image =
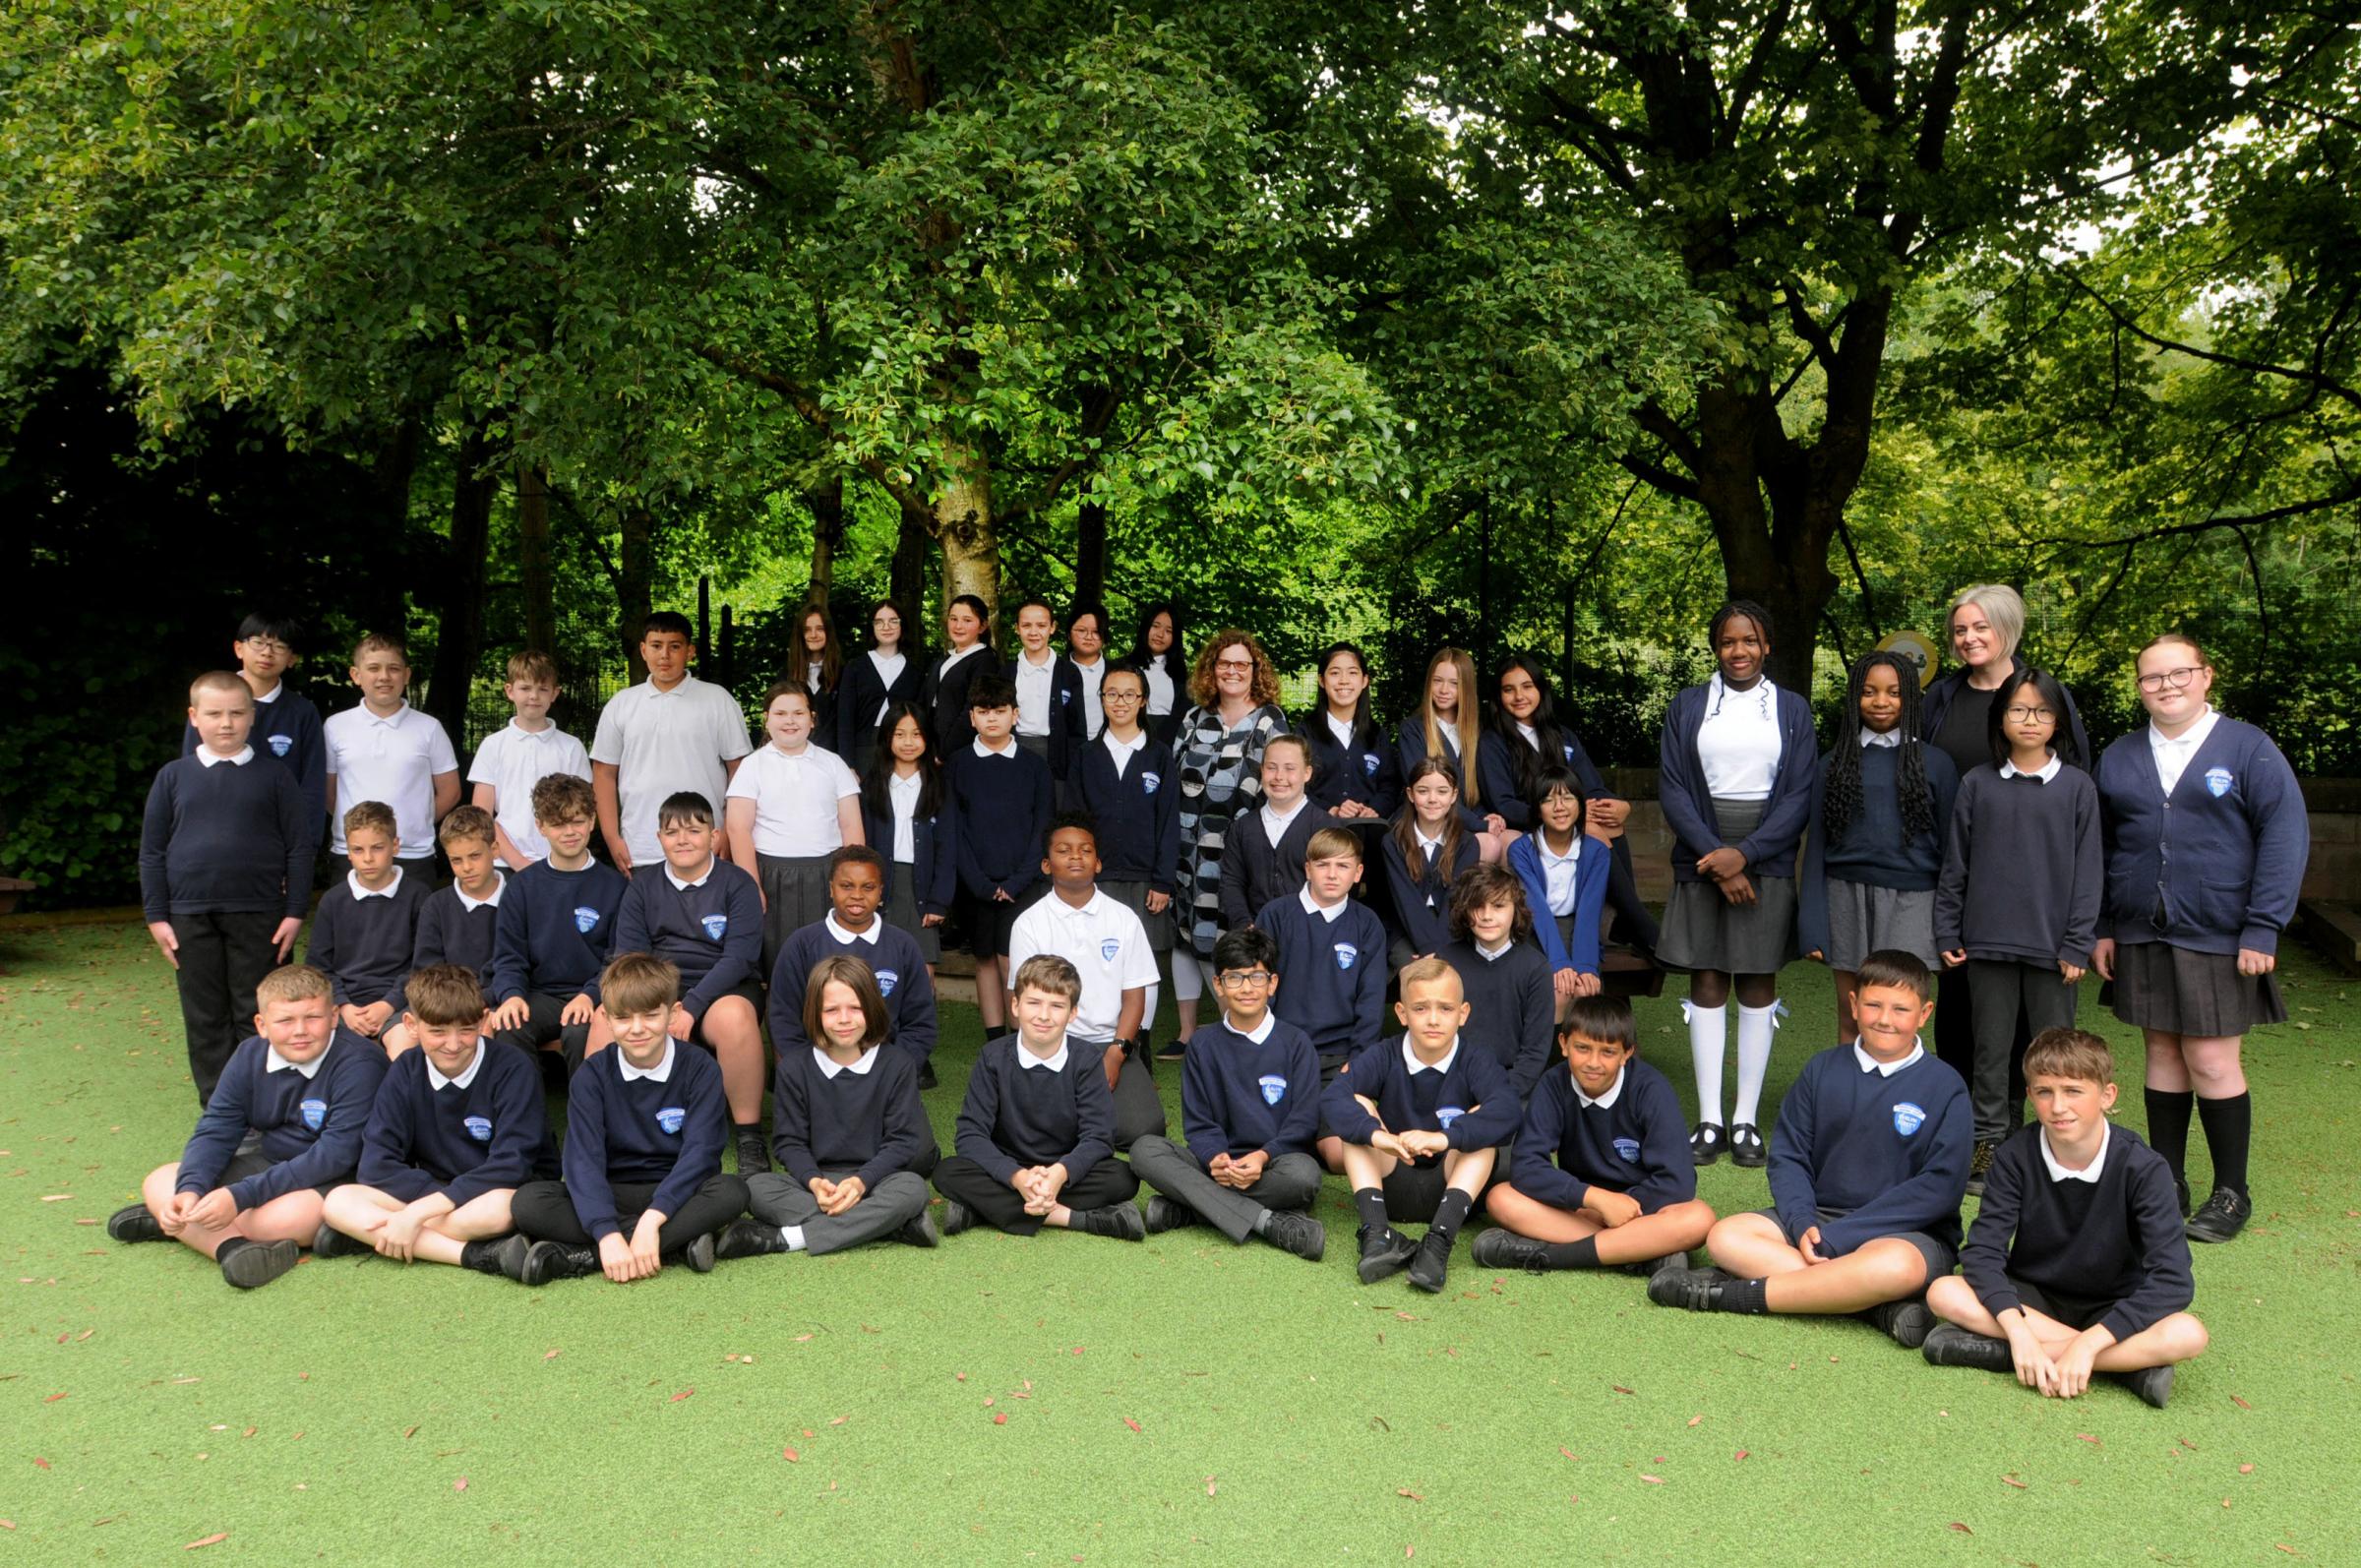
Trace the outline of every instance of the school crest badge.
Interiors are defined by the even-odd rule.
[[[317,1131],[324,1126],[327,1109],[326,1101],[318,1099],[305,1099],[300,1103],[299,1110],[304,1125],[311,1130]]]
[[[1283,1075],[1263,1075],[1258,1080],[1260,1091],[1267,1105],[1276,1106],[1285,1095],[1288,1087],[1288,1081]]]
[[[2215,798],[2222,798],[2228,794],[2234,781],[2231,771],[2224,767],[2217,766],[2208,770],[2204,777],[2209,792]]]
[[[723,939],[728,928],[729,922],[726,914],[717,913],[700,916],[700,924],[709,939],[718,942]]]
[[[1102,938],[1099,947],[1103,962],[1111,964],[1116,961],[1121,950],[1122,943],[1120,937],[1112,937]]]
[[[1074,694],[1070,691],[1059,691],[1059,695],[1060,707],[1069,704]]]
[[[1161,775],[1154,771],[1145,771],[1142,776],[1143,793],[1151,795],[1157,793],[1161,780]]]
[[[1569,764],[1573,763],[1575,753],[1573,745],[1569,743],[1562,743],[1561,748],[1564,760]]]
[[[466,1132],[474,1140],[480,1142],[489,1142],[493,1132],[492,1122],[488,1118],[478,1116],[471,1116],[464,1118],[463,1125]]]
[[[1360,955],[1356,944],[1349,942],[1337,942],[1333,949],[1336,963],[1339,970],[1349,972],[1354,968]]]
[[[1907,1137],[1914,1133],[1925,1121],[1925,1114],[1922,1108],[1911,1102],[1905,1101],[1895,1104],[1892,1109],[1893,1121],[1898,1134]]]
[[[587,935],[596,927],[602,917],[602,912],[593,906],[576,906],[573,911],[577,933]]]
[[[274,756],[284,757],[291,749],[293,737],[281,734],[274,734],[267,737],[267,744]]]
[[[1381,760],[1379,754],[1374,753],[1363,753],[1362,757],[1364,775],[1373,777],[1381,766]]]
[[[658,1110],[655,1115],[655,1118],[662,1131],[668,1135],[677,1135],[685,1124],[686,1116],[685,1108],[668,1106]]]
[[[1640,1153],[1640,1144],[1636,1139],[1621,1137],[1612,1140],[1612,1146],[1617,1155],[1627,1162],[1637,1163]]]
[[[890,969],[880,969],[876,972],[876,977],[881,995],[890,996],[899,981],[898,972]]]
[[[1437,1108],[1434,1114],[1441,1128],[1447,1131],[1457,1119],[1466,1114],[1466,1108],[1454,1106],[1442,1106]]]

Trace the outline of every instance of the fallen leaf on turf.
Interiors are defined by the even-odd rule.
[[[2078,1432],[2074,1434],[2077,1439],[2096,1447],[2103,1446],[2102,1440],[2091,1434],[2085,1432]]]
[[[990,1408],[997,1404],[997,1399],[988,1396],[983,1402],[983,1408]]]
[[[1390,1424],[1380,1416],[1372,1416],[1369,1419],[1368,1425],[1373,1429],[1391,1432]]]
[[[14,1521],[8,1519],[0,1518],[0,1530],[14,1531],[17,1527]]]
[[[1128,1428],[1135,1432],[1140,1432],[1144,1430],[1140,1423],[1131,1417],[1125,1417],[1122,1421]]]
[[[72,1198],[73,1193],[60,1193],[41,1196],[43,1197],[39,1200],[45,1203],[63,1201]]]
[[[2274,1543],[2274,1549],[2293,1555],[2298,1555],[2296,1548],[2284,1543]]]
[[[1700,1424],[1702,1420],[1702,1414],[1692,1417],[1686,1424],[1692,1428]]]
[[[1204,1486],[1205,1494],[1209,1497],[1216,1496],[1218,1488],[1216,1478],[1210,1476],[1205,1478]]]
[[[1661,1485],[1665,1483],[1663,1478],[1650,1474],[1641,1474],[1638,1478],[1642,1481],[1647,1483]]]
[[[1733,1456],[1733,1461],[1743,1461],[1749,1458],[1749,1451],[1741,1449],[1737,1451]]]
[[[1005,1413],[999,1413],[994,1416],[993,1419],[995,1424],[999,1425],[1002,1425],[1006,1424],[1008,1417]]]
[[[1961,1522],[1953,1521],[1946,1527],[1950,1530],[1960,1534],[1972,1536],[1973,1532],[1968,1526]]]
[[[183,1550],[192,1550],[215,1544],[227,1538],[228,1532],[220,1532],[184,1544]]]
[[[69,1396],[68,1391],[62,1391],[46,1397],[43,1402],[44,1404],[57,1402]]]
[[[677,1403],[684,1401],[692,1396],[695,1391],[693,1386],[673,1394],[668,1402]]]
[[[834,1426],[842,1425],[850,1418],[848,1414],[832,1418],[827,1424]]]
[[[1634,1391],[1631,1388],[1620,1385],[1610,1385],[1612,1392],[1623,1395],[1633,1395]]]
[[[860,1325],[862,1332],[872,1334],[879,1334],[883,1331],[879,1328],[865,1323]]]
[[[2233,1394],[2231,1398],[2233,1403],[2243,1410],[2251,1411],[2253,1407],[2241,1397]]]
[[[739,1357],[741,1365],[751,1365],[755,1363],[756,1359],[755,1356],[749,1354],[743,1355]]]
[[[808,1439],[812,1438],[817,1435],[813,1428],[802,1428],[802,1435]]]
[[[1397,1488],[1397,1495],[1414,1501],[1424,1501],[1423,1496],[1407,1488]]]
[[[51,1463],[44,1458],[36,1457],[31,1461],[37,1469],[47,1471],[51,1469]]]
[[[2019,1479],[2013,1473],[2000,1478],[2003,1483],[2017,1489],[2028,1489],[2028,1483]]]
[[[811,1333],[805,1333],[795,1337],[794,1343],[804,1343],[809,1341],[815,1336]]]
[[[2252,1463],[2247,1463],[2239,1465],[2239,1474],[2244,1475],[2251,1474],[2255,1468]]]
[[[250,1438],[256,1434],[259,1428],[254,1426],[249,1426],[243,1430],[242,1436]]]
[[[401,1435],[405,1440],[413,1436],[418,1427],[415,1423],[405,1429]]]
[[[1406,1544],[1404,1553],[1406,1560],[1415,1556],[1415,1545]]]
[[[1078,1357],[1084,1354],[1085,1347],[1077,1346],[1072,1348],[1070,1354]]]
[[[557,1358],[561,1354],[561,1349],[553,1348],[545,1353],[544,1357],[545,1361]]]
[[[461,1476],[454,1479],[453,1489],[456,1492],[463,1492],[468,1489],[468,1478]]]
[[[967,1374],[963,1372],[957,1372],[955,1375],[955,1381],[964,1383],[967,1379]]]
[[[782,1454],[783,1459],[790,1463],[797,1463],[800,1459],[798,1452],[793,1446],[783,1447]]]
[[[1571,1462],[1579,1462],[1579,1457],[1571,1452],[1568,1448],[1561,1445],[1558,1451],[1565,1458]]]

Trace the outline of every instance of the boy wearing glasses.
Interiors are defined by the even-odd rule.
[[[1146,1210],[1148,1234],[1209,1224],[1238,1245],[1256,1236],[1284,1251],[1316,1262],[1324,1253],[1325,1229],[1305,1213],[1321,1187],[1322,1170],[1308,1152],[1318,1126],[1319,1063],[1307,1035],[1272,1015],[1269,1002],[1278,988],[1276,943],[1260,930],[1243,928],[1223,934],[1214,946],[1215,982],[1223,1007],[1222,1022],[1195,1035],[1183,1065],[1182,1112],[1185,1149],[1161,1135],[1143,1135],[1129,1150],[1133,1171],[1155,1190]]]
[[[305,819],[317,842],[327,815],[326,755],[321,713],[310,699],[286,687],[283,678],[299,662],[297,623],[281,617],[258,613],[245,616],[232,643],[238,674],[252,694],[256,715],[250,736],[258,755],[268,755],[293,771],[305,806]],[[203,742],[193,721],[185,730],[182,755],[194,755]]]

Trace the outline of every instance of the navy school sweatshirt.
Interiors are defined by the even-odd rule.
[[[1271,1012],[1306,1035],[1321,1059],[1341,1059],[1376,1042],[1384,1029],[1387,938],[1378,919],[1362,903],[1348,898],[1334,920],[1304,910],[1301,894],[1292,892],[1263,906],[1254,924],[1277,943],[1279,984],[1271,998]]]
[[[1231,928],[1250,923],[1266,905],[1304,886],[1308,843],[1312,835],[1324,828],[1341,824],[1306,801],[1290,821],[1276,846],[1271,842],[1260,807],[1233,817],[1226,831],[1220,869],[1219,905],[1224,925]]]
[[[309,818],[300,791],[288,769],[266,763],[259,754],[243,764],[224,760],[208,767],[191,755],[169,762],[157,771],[147,799],[138,857],[144,920],[152,924],[177,914],[265,913],[301,918],[308,907],[319,827]]]
[[[828,1172],[852,1171],[873,1193],[886,1176],[914,1168],[935,1142],[921,1102],[914,1061],[906,1053],[879,1049],[868,1053],[865,1072],[842,1067],[831,1077],[820,1068],[809,1044],[781,1047],[774,1075],[772,1149],[783,1172],[801,1185]]]
[[[1047,763],[1013,743],[1005,754],[979,756],[971,742],[950,755],[944,767],[948,801],[944,814],[953,819],[954,850],[960,890],[973,899],[990,900],[997,890],[1021,903],[1038,880],[1052,814],[1053,779]]]
[[[1175,870],[1179,862],[1179,783],[1170,747],[1153,737],[1129,758],[1119,780],[1113,757],[1103,741],[1095,738],[1075,754],[1069,773],[1081,808],[1093,817],[1102,869],[1100,880],[1145,882],[1153,889],[1173,893]]]
[[[485,903],[470,909],[461,900],[455,883],[429,892],[421,905],[410,965],[411,972],[437,964],[455,964],[474,970],[490,998],[493,957],[499,911],[499,903]]]
[[[1949,845],[1938,884],[1933,917],[1934,937],[1940,951],[1966,950],[1970,958],[2050,966],[2062,959],[2089,968],[2101,904],[2103,867],[2099,797],[2089,774],[2064,764],[2047,783],[2025,773],[2004,779],[1993,765],[1974,768],[1960,785],[1949,828]]]
[[[1951,756],[1923,741],[1905,739],[1922,760],[1931,798],[1932,821],[1928,831],[1911,835],[1904,825],[1899,790],[1900,748],[1870,746],[1859,749],[1860,807],[1854,818],[1833,840],[1823,825],[1829,753],[1825,754],[1813,780],[1807,818],[1805,852],[1797,885],[1799,949],[1826,952],[1830,943],[1827,887],[1829,878],[1902,891],[1933,890],[1942,868],[1959,778]]]
[[[1471,940],[1451,942],[1439,955],[1459,974],[1471,1011],[1461,1030],[1461,1043],[1490,1053],[1507,1073],[1519,1100],[1527,1098],[1554,1055],[1555,998],[1549,962],[1533,941],[1512,941],[1500,955],[1487,959]]]
[[[1067,1059],[1062,1070],[1019,1067],[1016,1055],[1024,1049],[1013,1032],[987,1043],[977,1059],[956,1124],[955,1152],[1005,1184],[1020,1168],[1057,1163],[1065,1166],[1070,1180],[1078,1179],[1113,1153],[1114,1113],[1099,1047],[1067,1037]]]
[[[2023,1281],[2050,1296],[2113,1303],[2099,1319],[2120,1342],[2188,1306],[2194,1295],[2191,1251],[2172,1174],[2162,1158],[2122,1125],[2110,1125],[2098,1182],[2051,1178],[2041,1153],[2042,1128],[2036,1123],[2018,1130],[1995,1151],[1977,1217],[1960,1253],[1963,1272],[1989,1312],[2023,1306],[2016,1282]]]
[[[1301,1029],[1271,1015],[1269,1030],[1259,1043],[1230,1027],[1226,1018],[1194,1034],[1182,1067],[1182,1127],[1187,1149],[1202,1167],[1224,1153],[1236,1159],[1265,1150],[1273,1159],[1289,1153],[1309,1153],[1319,1128],[1320,1064],[1309,1037]]]
[[[537,993],[567,1000],[581,993],[598,999],[598,975],[613,951],[618,912],[627,887],[625,876],[606,863],[592,861],[579,871],[562,871],[544,859],[512,875],[502,901],[495,941],[493,1004]]]
[[[519,1053],[480,1040],[475,1074],[464,1087],[454,1079],[436,1089],[428,1076],[429,1058],[424,1048],[410,1050],[393,1062],[378,1093],[363,1143],[357,1179],[406,1204],[440,1191],[458,1208],[487,1192],[517,1186],[526,1180],[556,1178],[562,1169],[547,1123],[538,1065]]]
[[[1463,1039],[1446,1059],[1446,1069],[1413,1071],[1405,1061],[1405,1036],[1389,1036],[1357,1054],[1325,1088],[1322,1109],[1328,1125],[1349,1143],[1366,1144],[1381,1128],[1357,1102],[1357,1095],[1377,1104],[1385,1128],[1398,1133],[1414,1130],[1442,1130],[1454,1151],[1497,1147],[1513,1138],[1525,1112],[1502,1068],[1490,1054],[1469,1048]]]
[[[646,952],[673,963],[680,970],[683,1006],[697,1020],[713,1002],[739,987],[759,981],[762,927],[761,899],[755,878],[738,866],[716,857],[700,883],[679,888],[667,874],[669,865],[642,869],[628,882],[615,915],[613,952]]]
[[[1525,1196],[1571,1211],[1588,1204],[1593,1186],[1630,1196],[1647,1215],[1695,1197],[1695,1164],[1677,1097],[1665,1075],[1635,1055],[1627,1059],[1610,1105],[1581,1103],[1571,1069],[1560,1059],[1536,1083],[1515,1144],[1512,1182]]]
[[[568,1196],[582,1227],[598,1241],[621,1229],[612,1183],[656,1185],[646,1207],[670,1218],[718,1173],[729,1121],[719,1066],[706,1052],[677,1040],[670,1043],[670,1068],[664,1080],[623,1077],[627,1059],[619,1043],[589,1057],[571,1082],[562,1169]]]
[[[1820,1224],[1820,1253],[1833,1257],[1849,1253],[1873,1238],[1920,1231],[1956,1248],[1962,1234],[1959,1215],[1974,1142],[1967,1088],[1957,1071],[1927,1052],[1890,1076],[1861,1066],[1854,1046],[1834,1047],[1811,1057],[1782,1102],[1767,1156],[1770,1188],[1780,1221],[1790,1236]],[[1844,1217],[1821,1224],[1820,1211],[1838,1212]]]
[[[269,1070],[269,1044],[260,1036],[249,1037],[233,1055],[182,1154],[175,1191],[202,1195],[212,1191],[249,1134],[259,1136],[258,1152],[272,1163],[270,1169],[232,1184],[229,1191],[242,1212],[295,1190],[350,1180],[359,1163],[363,1138],[388,1063],[379,1045],[338,1027],[309,1077],[292,1064]]]
[[[396,868],[396,882],[390,894],[355,897],[349,874],[332,884],[321,900],[311,928],[306,962],[330,974],[336,1005],[372,1006],[382,999],[393,1003],[397,1013],[404,1003],[403,991],[415,948],[416,929],[427,892],[426,880],[412,869]]]
[[[857,958],[870,968],[883,995],[890,1021],[888,1040],[918,1063],[930,1058],[938,1042],[938,997],[916,938],[873,914],[874,944],[862,933],[850,943],[839,941],[825,919],[796,930],[782,945],[769,980],[767,1014],[773,1043],[783,1058],[793,1049],[814,1044],[804,1027],[804,1009],[811,971],[824,958],[839,955]]]
[[[282,682],[272,701],[257,701],[255,723],[249,738],[259,756],[269,756],[286,769],[298,786],[304,809],[304,823],[315,844],[320,841],[327,819],[326,754],[323,718],[314,702],[293,692]],[[184,726],[183,756],[193,755],[203,743],[193,725]]]

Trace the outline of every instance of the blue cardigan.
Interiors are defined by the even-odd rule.
[[[1507,862],[1523,882],[1534,922],[1535,938],[1548,960],[1551,970],[1570,969],[1588,975],[1598,975],[1601,961],[1601,920],[1610,869],[1612,845],[1582,834],[1577,864],[1571,943],[1560,942],[1555,918],[1547,907],[1546,876],[1540,859],[1539,829],[1512,842],[1507,853]]]
[[[947,780],[943,784],[937,817],[913,817],[912,888],[922,914],[946,915],[957,890],[953,816],[949,808]],[[893,861],[894,820],[890,813],[881,815],[870,812],[864,796],[862,811],[865,842],[888,862],[888,881]]]
[[[1810,810],[1811,790],[1818,763],[1818,745],[1809,708],[1803,697],[1784,688],[1775,688],[1782,752],[1771,793],[1756,830],[1738,846],[1750,875],[1786,877],[1794,874],[1796,853]],[[1660,807],[1675,840],[1672,869],[1677,881],[1702,881],[1694,862],[1723,845],[1696,742],[1710,687],[1699,685],[1683,689],[1670,703],[1664,726],[1660,761]]]
[[[2279,935],[2294,915],[2309,853],[2309,823],[2296,776],[2271,740],[2254,726],[2222,716],[2191,760],[2166,805],[2145,726],[2112,743],[2100,759],[2096,780],[2101,795],[2106,892],[2096,935],[2129,943],[2160,941],[2195,951],[2228,955],[2242,948],[2275,954]]]

